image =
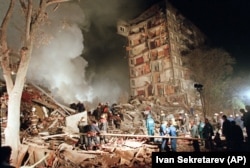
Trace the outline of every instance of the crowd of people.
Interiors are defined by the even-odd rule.
[[[105,144],[109,142],[108,141],[105,135],[101,135],[107,133],[108,133],[108,128],[112,127],[116,129],[120,129],[123,118],[122,109],[116,107],[116,103],[110,106],[109,103],[103,104],[104,103],[99,103],[96,109],[95,109],[91,112],[90,110],[88,113],[88,118],[81,118],[78,124],[78,126],[80,134],[80,138],[79,145],[81,149],[90,150],[98,149],[99,148],[101,144]],[[86,126],[86,120],[88,124]]]
[[[159,117],[161,123],[158,131],[155,130],[156,126],[151,107],[147,107],[144,112],[145,118],[145,124],[150,141],[153,143],[155,132],[159,132],[159,136],[164,136],[161,141],[160,150],[161,152],[168,151],[177,152],[177,138],[179,134],[189,134],[192,139],[193,148],[195,152],[200,152],[200,146],[204,145],[205,149],[212,151],[222,150],[231,151],[241,151],[245,150],[249,151],[249,144],[250,116],[250,106],[246,106],[245,110],[240,108],[239,113],[234,116],[228,116],[220,112],[219,114],[215,113],[211,119],[201,117],[198,114],[181,112],[177,116],[171,115],[167,117],[163,110],[161,111]],[[81,118],[78,124],[79,131],[81,135],[79,143],[81,149],[91,150],[99,146],[108,142],[107,138],[102,134],[108,133],[108,129],[111,127],[118,129],[120,129],[123,118],[123,113],[121,108],[117,108],[116,104],[110,105],[101,103],[92,111],[88,111],[87,126],[85,118]],[[246,132],[246,136],[244,136],[244,132]],[[244,148],[246,144],[248,148]]]
[[[160,136],[165,136],[161,141],[160,151],[171,151],[176,152],[176,145],[177,137],[179,133],[190,134],[192,140],[192,144],[195,152],[200,152],[200,146],[204,146],[206,150],[211,151],[238,151],[236,152],[245,151],[250,151],[249,148],[250,125],[250,106],[246,105],[244,109],[240,109],[238,113],[233,116],[230,115],[228,116],[220,112],[220,114],[215,113],[214,117],[210,120],[206,117],[204,121],[198,114],[189,114],[181,112],[178,117],[173,117],[167,118],[165,113],[161,110],[159,118],[161,123],[159,131]],[[146,126],[149,136],[154,135],[155,129],[155,124],[154,120],[152,116],[152,112],[147,107],[144,113],[147,117],[146,118]],[[167,138],[167,134],[172,138]],[[193,116],[191,120],[189,116]],[[247,132],[245,137],[244,132]],[[167,145],[170,144],[170,147]]]

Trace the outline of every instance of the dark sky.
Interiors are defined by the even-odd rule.
[[[127,62],[125,58],[126,54],[124,46],[126,46],[126,39],[116,34],[116,23],[119,18],[126,19],[131,19],[137,16],[151,5],[161,0],[94,0],[84,0],[83,3],[83,7],[89,18],[90,22],[89,31],[84,33],[85,41],[85,56],[89,63],[89,67],[90,71],[94,71],[98,74],[103,75],[107,70],[117,74],[105,73],[104,75],[115,77],[117,80],[121,81],[122,85],[127,85],[123,77],[128,75]],[[211,44],[215,47],[223,48],[231,54],[236,59],[237,63],[235,67],[238,72],[240,69],[249,70],[248,63],[250,52],[250,43],[247,41],[250,37],[250,0],[169,0],[181,13],[195,24],[210,40]]]
[[[250,37],[250,11],[249,13],[250,5],[250,0],[172,0],[174,5],[187,17],[205,33],[215,47],[221,47],[228,51],[231,55],[236,58],[237,63],[235,67],[237,71],[242,68],[245,70],[250,70],[248,66],[248,62],[250,59],[250,43],[247,41]]]

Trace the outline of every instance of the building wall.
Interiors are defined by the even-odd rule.
[[[160,97],[164,97],[166,102],[175,104],[179,102],[183,102],[190,105],[191,98],[188,93],[193,83],[190,78],[189,71],[183,64],[182,59],[183,56],[204,42],[204,36],[197,27],[196,27],[168,2],[162,0],[162,2],[153,6],[136,18],[127,22],[123,21],[118,21],[117,28],[118,33],[128,39],[127,49],[128,57],[128,62],[130,73],[130,81],[131,95],[135,96],[142,95],[146,97],[153,96]]]

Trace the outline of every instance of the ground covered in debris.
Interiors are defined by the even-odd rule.
[[[84,105],[79,102],[74,103],[74,108],[71,103],[67,106],[60,104],[45,90],[37,86],[26,86],[22,98],[21,121],[21,144],[20,153],[23,167],[32,165],[41,168],[49,167],[52,168],[58,168],[69,167],[74,168],[85,167],[134,167],[151,167],[151,156],[152,152],[159,152],[160,139],[159,130],[161,123],[161,116],[162,110],[167,117],[178,117],[179,113],[185,110],[185,106],[179,106],[163,105],[153,98],[144,99],[136,98],[124,103],[115,104],[115,108],[124,116],[119,129],[110,124],[106,135],[108,142],[99,146],[91,150],[84,150],[79,147],[79,132],[77,125],[81,117],[87,118],[86,125],[92,116],[88,114],[92,112],[85,103],[84,107],[79,105]],[[177,143],[177,152],[194,152],[189,133],[184,134],[179,132]],[[150,106],[151,114],[155,121],[155,134],[154,141],[150,141],[150,137],[147,136],[145,109]],[[204,146],[201,146],[201,151],[205,151]],[[75,107],[81,107],[80,110]]]

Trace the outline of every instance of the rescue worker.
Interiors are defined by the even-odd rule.
[[[101,115],[98,125],[99,128],[101,133],[105,134],[106,132],[107,134],[108,128],[108,123],[105,115]],[[104,141],[104,143],[105,143],[109,142],[107,141],[105,136],[103,135],[101,135],[100,138],[100,142]]]
[[[99,120],[102,112],[101,110],[101,106],[99,104],[96,109],[93,111],[93,115],[95,118],[95,120]]]
[[[177,133],[176,128],[173,124],[172,121],[169,121],[168,134],[172,137],[177,137]],[[173,152],[177,152],[177,145],[176,145],[177,143],[177,139],[175,138],[171,138],[171,143],[170,141],[171,145],[171,151]]]
[[[200,141],[202,147],[204,144],[204,138],[203,133],[203,129],[205,125],[205,124],[201,119],[198,125],[199,138],[202,139]]]
[[[155,122],[152,117],[150,113],[147,117],[146,123],[146,127],[148,132],[148,135],[153,136],[154,136]],[[150,141],[153,141],[154,139],[155,138],[150,138]]]
[[[117,113],[116,112],[113,116],[113,121],[116,129],[120,129],[122,119],[121,118],[119,114]]]
[[[86,119],[83,117],[81,117],[80,121],[78,123],[78,127],[80,134],[80,140],[79,144],[80,148],[86,150],[86,147],[89,145],[87,144],[88,142],[86,134],[88,131],[88,125],[86,123]]]
[[[166,151],[166,152],[170,151],[170,147],[169,149],[168,144],[169,138],[162,138],[161,146],[160,151],[162,152]],[[160,136],[166,136],[168,132],[167,123],[167,121],[163,121],[160,127],[159,134],[160,132]]]
[[[190,129],[189,128],[189,126],[190,122],[189,117],[187,113],[185,113],[184,116],[184,121],[183,126],[185,135]]]
[[[93,122],[89,125],[89,129],[87,133],[88,141],[88,145],[87,149],[90,150],[94,149],[93,148],[92,144],[94,143],[91,141],[94,141],[95,146],[98,147],[99,145],[98,138],[97,140],[97,135],[101,134],[100,133],[100,129],[99,129],[96,121],[91,121]]]
[[[164,120],[165,121],[166,120],[166,116],[164,112],[165,111],[161,111],[160,116],[160,121],[162,124]]]

